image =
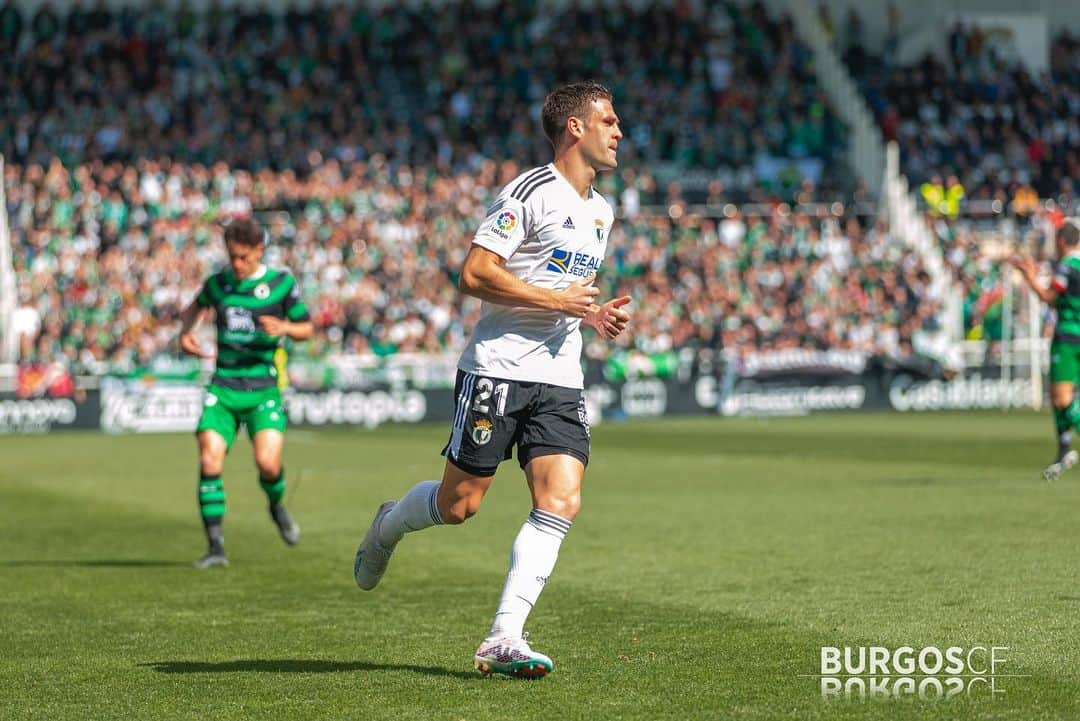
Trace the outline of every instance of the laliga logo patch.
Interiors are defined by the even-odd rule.
[[[483,419],[479,419],[474,425],[471,435],[473,441],[478,445],[484,445],[491,441],[493,425],[490,421]]]
[[[204,400],[204,405],[207,407],[212,407],[216,405],[218,401],[218,397],[212,394],[207,394]]]
[[[254,296],[261,300],[265,299],[269,296],[270,292],[269,286],[264,283],[260,283],[254,290]]]
[[[516,227],[517,221],[516,217],[512,211],[503,211],[496,219],[496,227],[503,232],[508,234]]]

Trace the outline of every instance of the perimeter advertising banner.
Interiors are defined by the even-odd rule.
[[[345,425],[372,428],[388,423],[417,423],[427,421],[449,420],[453,414],[453,389],[418,389],[405,387],[398,389],[379,389],[364,391],[347,390],[289,391],[284,396],[290,425],[317,427]]]
[[[42,433],[69,428],[94,429],[99,428],[99,396],[96,391],[87,391],[67,397],[51,397],[21,398],[14,394],[0,394],[0,434],[21,433]]]
[[[718,415],[722,417],[787,416],[827,412],[855,412],[868,410],[908,412],[1030,407],[1033,389],[1029,378],[1001,379],[993,369],[971,372],[949,380],[927,378],[915,373],[870,364],[857,373],[852,358],[804,357],[797,368],[782,369],[775,361],[754,365],[746,378],[722,367],[708,372],[693,369],[664,378],[652,377],[606,381],[600,373],[591,374],[584,391],[591,423],[632,418],[653,418],[674,415]],[[73,397],[20,398],[15,394],[0,394],[0,434],[42,432],[66,428],[100,429],[110,433],[193,432],[200,416],[205,393],[202,386],[191,382],[104,379],[100,389],[75,393]],[[369,430],[387,423],[451,422],[455,401],[451,388],[418,388],[407,383],[389,387],[358,389],[288,390],[284,396],[291,426],[313,428],[343,426]]]
[[[453,407],[452,389],[421,390],[406,387],[399,389],[342,390],[334,389],[314,391],[286,390],[284,399],[291,427],[352,426],[374,428],[385,423],[413,423],[451,418]],[[102,384],[101,395],[100,429],[110,433],[194,431],[201,415],[205,392],[202,386],[191,383],[159,382],[149,383],[139,380],[106,379]]]

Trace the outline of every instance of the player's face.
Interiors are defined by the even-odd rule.
[[[598,99],[591,102],[589,114],[581,141],[583,154],[596,170],[610,170],[617,167],[617,145],[622,136],[617,116],[610,101],[606,99]]]
[[[241,280],[250,276],[259,268],[264,248],[260,245],[249,245],[233,241],[226,244],[231,269],[236,277]]]

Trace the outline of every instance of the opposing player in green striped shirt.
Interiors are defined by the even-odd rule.
[[[200,473],[198,499],[209,551],[194,564],[198,569],[228,565],[224,547],[222,523],[226,508],[225,493],[221,478],[224,460],[242,422],[252,442],[260,484],[268,499],[270,515],[287,545],[297,545],[301,531],[282,504],[285,488],[282,454],[287,419],[278,385],[278,373],[274,357],[283,336],[302,341],[312,336],[313,326],[294,277],[286,271],[271,269],[262,264],[266,235],[254,220],[241,219],[230,222],[223,231],[230,267],[209,277],[195,300],[183,311],[180,345],[185,352],[202,357],[213,356],[202,349],[194,331],[213,310],[217,333],[216,369],[205,396],[203,412],[196,430],[199,451]]]
[[[1013,258],[1011,262],[1016,267],[1039,298],[1055,308],[1057,317],[1051,348],[1051,397],[1058,440],[1058,451],[1055,460],[1044,469],[1043,475],[1046,480],[1053,481],[1080,460],[1080,453],[1070,448],[1074,429],[1080,429],[1080,402],[1075,397],[1075,386],[1080,376],[1080,219],[1068,217],[1055,237],[1059,260],[1049,287],[1042,287],[1037,278],[1037,268],[1034,260]]]

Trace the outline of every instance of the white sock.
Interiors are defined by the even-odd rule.
[[[545,511],[534,508],[516,538],[511,549],[509,570],[489,638],[505,637],[518,638],[522,636],[525,622],[555,565],[562,541],[570,527],[571,521]]]
[[[378,541],[384,546],[392,546],[401,540],[405,533],[419,530],[442,523],[436,502],[440,481],[430,480],[418,483],[405,494],[382,520]]]

